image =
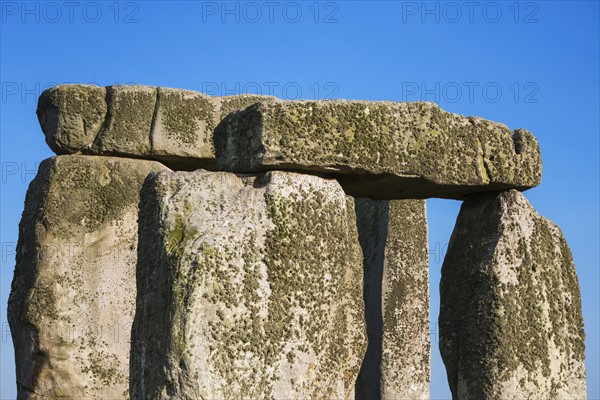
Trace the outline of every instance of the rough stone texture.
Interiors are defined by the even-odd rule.
[[[47,144],[56,154],[69,154],[90,147],[102,127],[107,113],[106,98],[106,88],[92,85],[61,85],[49,89],[43,92],[39,99],[37,113],[40,124],[45,135]]]
[[[183,398],[187,399],[294,398],[353,399],[355,381],[366,347],[362,294],[362,255],[357,236],[353,200],[346,196],[336,181],[284,172],[275,172],[254,176],[239,176],[223,172],[196,171],[159,174],[148,180],[143,190],[140,217],[140,241],[137,278],[139,295],[132,337],[131,392],[135,399]]]
[[[153,171],[167,170],[157,162],[96,156],[64,155],[42,161],[38,174],[31,184],[27,193],[25,208],[19,229],[16,266],[9,303],[8,314],[15,351],[18,393],[19,399],[40,398],[113,399],[126,397],[128,392],[129,336],[135,308],[135,277],[139,191],[146,176]]]
[[[102,129],[91,146],[93,154],[110,154],[146,156],[152,154],[151,134],[154,118],[154,112],[157,106],[157,87],[136,86],[110,86],[106,88],[107,94],[106,100],[108,112]]]
[[[274,101],[275,97],[252,95],[221,97],[212,97],[195,91],[138,85],[101,87],[90,85],[60,85],[47,90],[40,96],[37,114],[48,145],[58,154],[82,153],[86,154],[117,155],[158,160],[176,169],[191,170],[199,168],[216,168],[216,161],[213,140],[213,131],[223,116],[236,110],[243,109],[260,100],[265,102]]]
[[[212,98],[219,104],[219,119],[220,121],[232,112],[240,111],[257,102],[263,102],[267,103],[279,101],[276,97],[271,96],[243,94],[244,95],[234,96],[216,97]]]
[[[440,348],[454,399],[586,399],[586,388],[584,358],[584,336],[579,288],[571,253],[561,232],[556,225],[538,215],[521,193],[513,191],[475,196],[464,203],[459,215],[442,269],[440,326]]]
[[[356,398],[389,400],[406,399],[429,399],[430,365],[428,269],[427,226],[424,200],[403,200],[385,201],[362,198],[356,200],[357,223],[360,241],[364,256],[364,294],[369,346],[356,385]]]
[[[104,88],[87,85],[61,85],[43,92],[39,101],[38,116],[50,148],[60,154],[79,152],[93,154],[120,155],[158,160],[175,169],[217,168],[217,157],[220,168],[240,172],[251,172],[280,169],[308,172],[339,179],[346,192],[352,195],[386,199],[442,197],[463,199],[466,194],[514,188],[523,190],[539,184],[541,177],[541,161],[537,142],[531,133],[522,129],[511,131],[506,126],[474,117],[465,117],[443,111],[433,104],[424,102],[406,103],[356,101],[283,101],[270,96],[249,95],[225,97],[212,97],[192,91],[144,86],[112,86]]]
[[[184,158],[190,165],[197,164],[204,166],[215,166],[215,160],[213,138],[213,133],[217,120],[216,116],[217,108],[216,104],[209,96],[193,91],[164,88],[158,88],[158,99],[155,124],[151,134],[152,148],[152,154],[159,156],[163,159],[170,159],[172,163],[182,163]]]
[[[470,193],[515,188],[522,190],[538,185],[541,178],[541,160],[537,141],[531,133],[522,129],[512,131],[502,124],[445,112],[433,103],[420,102],[408,103],[349,101],[270,101],[257,103],[240,112],[229,114],[215,130],[215,142],[218,164],[223,169],[239,172],[248,172],[281,169],[312,172],[337,177],[347,193],[357,197],[391,199],[436,197],[461,198]]]

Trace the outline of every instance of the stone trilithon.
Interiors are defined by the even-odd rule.
[[[430,102],[286,101],[267,96],[212,97],[194,91],[142,86],[59,85],[41,94],[36,112],[48,145],[58,155],[42,162],[28,191],[20,227],[16,264],[8,312],[16,359],[18,398],[121,399],[429,399],[430,364],[428,257],[425,199],[435,197],[464,201],[441,273],[440,347],[454,399],[585,398],[584,337],[579,289],[571,253],[558,227],[536,213],[521,192],[541,183],[542,163],[537,139],[525,129],[511,130],[500,123],[449,113]]]

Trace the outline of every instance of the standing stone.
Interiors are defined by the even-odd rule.
[[[579,286],[571,253],[559,228],[536,212],[521,193],[512,191],[479,195],[465,201],[461,209],[442,268],[440,325],[440,350],[445,364],[452,393],[454,399],[586,399],[586,375],[584,363],[584,335]]]
[[[18,393],[18,398],[116,399],[128,397],[130,331],[135,309],[135,270],[137,255],[137,223],[139,191],[149,172],[167,170],[157,162],[97,156],[66,155],[50,158],[41,163],[37,177],[32,182],[27,193],[25,208],[19,229],[16,266],[9,303],[8,314],[15,352]]]
[[[513,131],[504,125],[474,117],[468,117],[443,111],[436,104],[423,102],[407,103],[356,101],[269,101],[257,102],[242,111],[227,115],[215,131],[215,150],[220,168],[236,172],[248,172],[280,169],[325,174],[336,177],[347,193],[353,196],[386,199],[409,199],[433,197],[462,198],[471,193],[514,188],[522,190],[538,185],[541,178],[541,158],[537,141],[531,133],[523,129]]]
[[[369,346],[356,385],[356,398],[389,400],[404,399],[429,399],[430,366],[429,315],[427,226],[424,200],[407,200],[381,201],[362,198],[356,200],[357,225],[364,256],[364,290]]]
[[[313,176],[276,172],[255,176],[239,176],[223,172],[196,171],[158,174],[144,185],[140,217],[140,247],[138,263],[138,293],[136,317],[132,334],[131,393],[135,399],[185,398],[190,399],[234,399],[249,398],[276,399],[307,398],[354,399],[354,385],[366,347],[362,294],[362,256],[357,236],[353,200],[347,197],[337,182]]]

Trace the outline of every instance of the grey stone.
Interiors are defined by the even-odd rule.
[[[140,257],[138,261],[138,295],[136,316],[132,335],[131,394],[136,399],[186,398],[229,399],[354,398],[354,384],[366,347],[362,294],[362,256],[357,235],[353,200],[346,196],[337,182],[308,175],[275,172],[254,176],[238,176],[224,172],[190,172],[161,173],[148,180],[143,191],[140,215]]]
[[[20,226],[16,265],[9,302],[8,315],[15,352],[18,393],[18,399],[40,398],[103,399],[127,398],[128,390],[130,333],[135,307],[135,271],[137,255],[137,224],[139,192],[146,176],[152,171],[168,170],[158,162],[97,156],[65,155],[47,159],[41,163],[38,174],[30,185]]]
[[[182,163],[185,159],[190,165],[195,164],[202,166],[215,166],[215,161],[213,139],[213,132],[217,122],[217,104],[213,99],[206,95],[194,91],[164,88],[158,88],[158,95],[155,124],[151,134],[152,148],[152,154],[163,160],[168,159],[173,163]]]
[[[91,85],[61,85],[49,89],[43,92],[38,101],[37,115],[48,145],[56,154],[66,154],[84,150],[91,146],[94,140],[102,128],[107,112],[105,88]]]
[[[258,102],[265,102],[265,103],[281,101],[272,96],[242,94],[242,95],[219,97],[214,97],[215,101],[219,104],[219,121],[221,121],[228,115],[234,112],[242,110]]]
[[[226,97],[212,97],[192,91],[144,86],[115,86],[102,88],[86,85],[61,85],[43,92],[39,101],[38,116],[49,146],[58,153],[82,153],[118,155],[159,160],[174,169],[187,170],[202,168],[249,172],[283,169],[337,178],[348,193],[354,196],[387,199],[442,197],[462,199],[466,194],[515,188],[523,191],[540,183],[542,169],[538,143],[532,134],[523,129],[511,130],[499,123],[448,113],[433,104],[354,101],[284,101],[268,96],[247,95]]]
[[[538,215],[521,193],[512,191],[474,196],[463,203],[442,268],[441,292],[440,331],[440,349],[446,368],[454,399],[586,399],[586,375],[584,361],[584,336],[579,285],[571,253],[559,227]]]
[[[387,199],[442,197],[459,199],[470,193],[515,188],[522,190],[538,185],[541,178],[541,161],[538,143],[532,134],[522,129],[512,131],[502,124],[445,112],[434,104],[422,102],[407,103],[353,101],[269,101],[258,102],[242,111],[229,114],[216,129],[214,138],[219,168],[237,172],[250,172],[279,169],[307,172],[336,177],[351,196]]]
[[[430,367],[428,260],[426,212],[424,200],[394,200],[390,201],[361,198],[356,200],[357,225],[364,256],[364,293],[369,346],[356,385],[356,398],[389,400],[404,399],[429,399]]]
[[[91,85],[59,85],[43,92],[39,100],[37,114],[47,142],[52,150],[59,154],[83,153],[87,154],[114,155],[157,160],[175,169],[192,170],[199,168],[216,169],[216,161],[213,140],[213,131],[223,115],[242,109],[258,101],[274,101],[275,97],[252,95],[213,97],[194,91],[141,85],[100,87]]]
[[[157,104],[157,88],[138,85],[132,86],[110,86],[106,88],[107,113],[103,128],[99,133],[91,147],[91,152],[95,154],[147,156],[152,155],[151,138],[151,132],[153,124],[154,114]],[[71,89],[72,85],[61,87],[65,90]]]

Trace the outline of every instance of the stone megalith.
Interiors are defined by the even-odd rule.
[[[134,314],[136,293],[135,272],[137,253],[137,223],[139,192],[146,177],[150,172],[168,170],[158,162],[97,156],[64,155],[42,161],[37,175],[30,185],[19,230],[16,265],[9,302],[8,315],[15,352],[18,393],[18,399],[40,398],[105,399],[127,398],[128,394],[130,332]]]
[[[385,201],[362,198],[356,200],[357,223],[360,241],[364,256],[364,289],[365,311],[369,344],[356,385],[356,398],[389,400],[404,399],[429,399],[430,367],[430,349],[427,226],[424,200],[399,200]]]
[[[559,228],[548,220],[538,215],[522,194],[513,190],[505,192],[477,195],[464,202],[451,238],[442,269],[440,288],[441,298],[440,325],[440,350],[445,364],[452,393],[454,399],[584,399],[586,395],[584,356],[584,336],[579,286],[571,253]]]
[[[56,154],[69,154],[76,153],[125,156],[158,160],[176,169],[193,170],[199,168],[216,168],[216,161],[213,140],[213,131],[223,116],[260,101],[268,102],[276,99],[269,96],[247,95],[220,97],[212,97],[196,91],[139,85],[122,85],[102,87],[91,85],[70,84],[55,86],[43,92],[38,102],[37,115],[48,145]]]
[[[245,173],[279,169],[335,177],[351,196],[387,199],[418,199],[432,197],[463,199],[467,194],[510,189],[524,190],[539,185],[541,178],[541,159],[537,139],[525,129],[511,130],[500,123],[449,113],[432,103],[420,102],[411,103],[333,100],[319,101],[285,101],[269,96],[246,95],[225,97],[212,97],[195,91],[138,85],[128,86],[59,85],[45,91],[40,97],[37,114],[48,144],[58,154],[76,153],[125,156],[158,160],[176,170],[217,169]]]
[[[307,398],[354,399],[354,385],[366,347],[362,294],[362,255],[357,235],[353,200],[345,194],[337,182],[313,176],[276,171],[256,176],[237,176],[232,173],[197,171],[158,174],[148,179],[143,189],[140,213],[137,310],[132,334],[131,393],[134,399],[199,398],[237,399],[244,398],[278,399]]]
[[[270,101],[258,101],[241,112],[232,113],[225,117],[215,130],[215,148],[219,168],[236,172],[247,172],[280,169],[321,174],[336,177],[346,192],[352,196],[385,199],[417,199],[436,197],[461,199],[471,193],[509,189],[513,188],[523,190],[538,185],[541,179],[541,158],[537,141],[531,133],[523,129],[511,131],[504,125],[474,117],[467,117],[443,111],[433,103],[420,102],[408,103],[361,101]]]

